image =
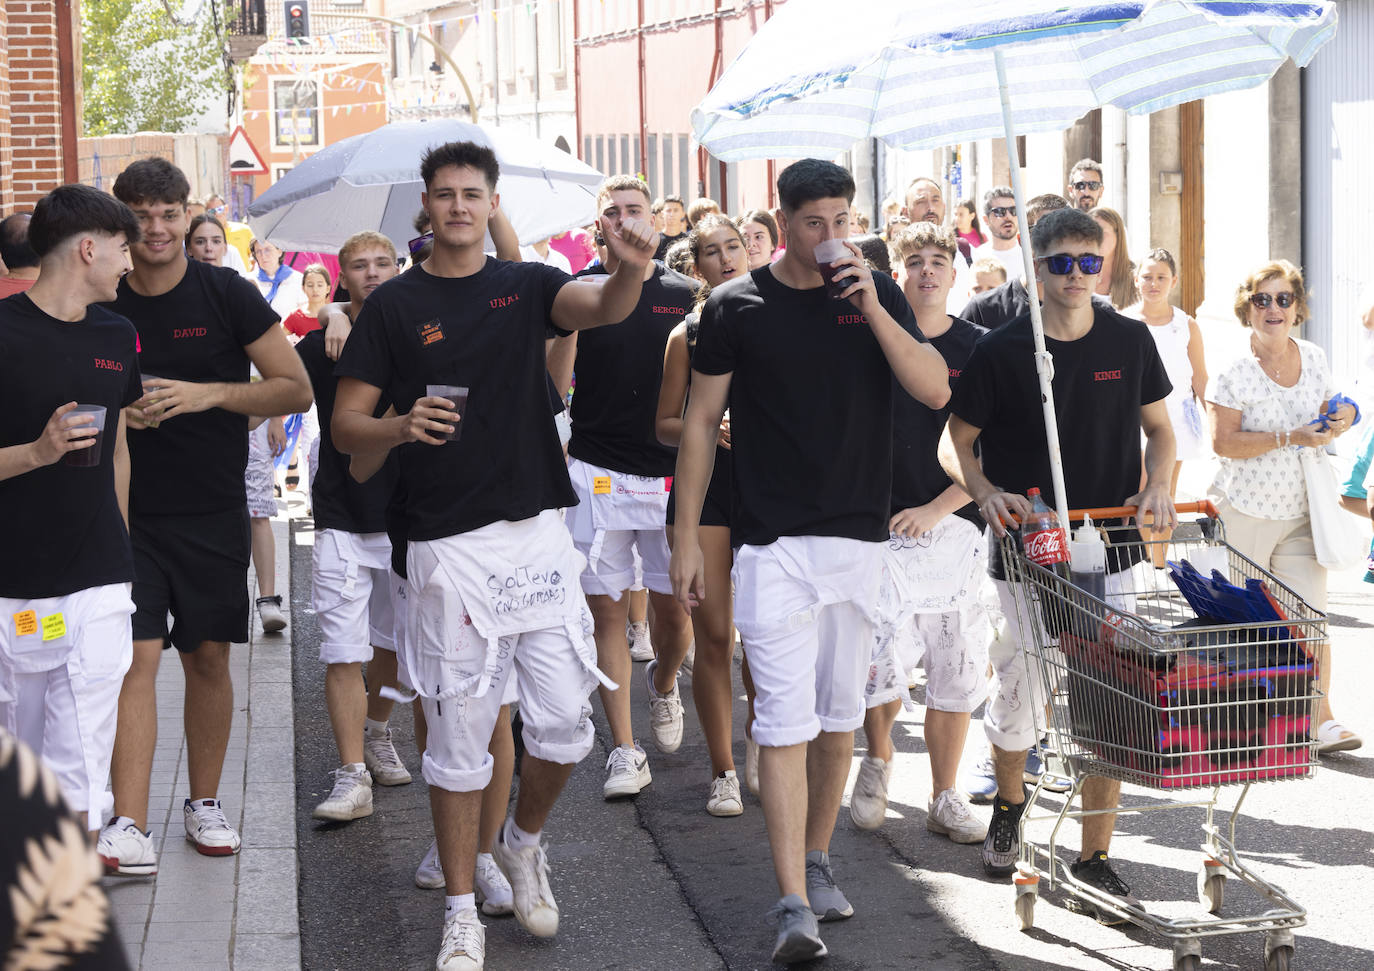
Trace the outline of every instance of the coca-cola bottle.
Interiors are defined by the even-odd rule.
[[[1067,532],[1060,523],[1054,510],[1047,506],[1038,488],[1031,488],[1027,494],[1032,504],[1031,514],[1021,526],[1023,550],[1028,559],[1054,572],[1067,576],[1067,564],[1071,561]],[[1058,564],[1065,564],[1064,569],[1055,569]]]
[[[1070,571],[1070,552],[1067,531],[1060,523],[1056,513],[1045,502],[1038,488],[1031,488],[1027,495],[1032,505],[1032,511],[1020,528],[1023,550],[1028,559],[1062,578],[1064,582],[1056,582],[1047,578],[1034,582],[1049,589],[1040,593],[1039,600],[1047,635],[1057,637],[1070,626],[1069,614],[1073,609],[1066,596]]]

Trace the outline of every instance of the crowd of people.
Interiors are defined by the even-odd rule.
[[[439,971],[482,968],[485,916],[512,914],[533,936],[553,937],[560,923],[542,831],[572,770],[593,748],[591,692],[597,690],[613,746],[605,767],[604,799],[632,799],[653,782],[628,689],[642,660],[652,748],[668,754],[682,746],[684,666],[710,761],[704,811],[720,818],[745,813],[732,718],[737,630],[746,699],[744,784],[762,804],[779,892],[774,960],[790,964],[826,955],[818,924],[855,914],[828,853],[861,727],[866,741],[848,811],[861,830],[882,826],[895,758],[891,731],[922,669],[931,781],[925,827],[980,851],[989,876],[1014,873],[1027,785],[1064,786],[1045,772],[1043,731],[1000,539],[1030,512],[1029,492],[1053,494],[1029,312],[1033,283],[1050,352],[1068,505],[1136,508],[1167,536],[1182,461],[1219,456],[1215,491],[1230,542],[1321,610],[1327,597],[1298,450],[1323,448],[1354,425],[1356,408],[1344,403],[1313,423],[1337,392],[1321,348],[1292,335],[1308,314],[1302,273],[1282,260],[1260,267],[1236,288],[1235,313],[1252,351],[1209,376],[1200,326],[1169,299],[1180,274],[1173,254],[1157,247],[1132,263],[1120,214],[1104,205],[1101,165],[1079,161],[1063,191],[1031,197],[1022,239],[1012,189],[1000,186],[947,212],[940,182],[918,177],[875,235],[860,231],[852,175],[834,163],[802,159],[778,175],[779,208],[727,216],[713,200],[654,199],[643,180],[617,175],[600,186],[595,225],[522,248],[500,206],[496,157],[473,143],[445,143],[419,159],[424,190],[407,254],[373,230],[355,233],[337,251],[338,280],[323,262],[292,269],[271,239],[252,239],[242,260],[215,205],[193,215],[185,174],[159,157],[131,163],[107,193],[68,184],[0,225],[0,371],[0,503],[12,511],[14,549],[44,551],[0,566],[0,597],[12,619],[0,636],[0,718],[50,766],[110,874],[153,877],[159,864],[146,819],[157,726],[156,676],[165,648],[174,647],[186,679],[187,839],[209,857],[236,854],[241,841],[217,800],[233,705],[229,645],[246,641],[253,607],[268,632],[287,624],[273,576],[274,467],[294,422],[315,531],[311,596],[338,763],[316,819],[348,822],[374,813],[374,788],[412,782],[389,729],[395,703],[413,703],[415,738],[433,812],[434,840],[415,872],[417,886],[446,889]],[[1109,856],[1119,783],[1091,777],[1074,880],[1127,903],[1135,899]],[[1314,730],[1323,753],[1360,745],[1324,702]],[[1343,489],[1355,512],[1374,517],[1367,457]],[[1105,580],[1109,603],[1141,565],[1120,555]],[[982,707],[986,739],[966,755],[971,714]],[[524,750],[512,804],[516,722]],[[1320,681],[1331,683],[1330,649],[1321,648]],[[256,567],[259,599],[248,603],[249,564]],[[970,805],[991,802],[989,824]]]

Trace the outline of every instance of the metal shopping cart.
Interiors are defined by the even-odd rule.
[[[1311,777],[1317,762],[1311,722],[1320,695],[1316,685],[1316,647],[1326,639],[1326,617],[1249,559],[1228,546],[1211,503],[1179,504],[1178,513],[1201,513],[1200,519],[1183,520],[1168,540],[1147,540],[1123,523],[1132,507],[1071,512],[1075,524],[1085,515],[1122,524],[1103,527],[1110,578],[1104,598],[1091,595],[1057,573],[1026,558],[1013,532],[1001,542],[1021,633],[1038,712],[1049,706],[1050,753],[1072,783],[1062,808],[1034,815],[1045,780],[1036,785],[1021,816],[1021,853],[1015,878],[1015,912],[1022,930],[1030,930],[1042,878],[1051,891],[1060,883],[1072,898],[1172,940],[1175,970],[1200,968],[1202,937],[1262,931],[1266,971],[1289,968],[1294,955],[1294,929],[1306,924],[1306,910],[1244,863],[1236,849],[1236,828],[1248,789],[1253,783]],[[1197,892],[1206,916],[1163,918],[1077,881],[1055,848],[1063,822],[1091,814],[1077,806],[1085,779],[1100,776],[1166,793],[1211,788],[1208,797],[1121,807],[1116,812],[1128,814],[1167,809],[1205,809]],[[1241,879],[1272,907],[1256,915],[1223,914],[1227,877]],[[1028,823],[1053,822],[1047,845],[1035,845],[1027,837]],[[1224,786],[1242,787],[1228,818],[1217,802]],[[1184,582],[1151,564],[1173,560]]]

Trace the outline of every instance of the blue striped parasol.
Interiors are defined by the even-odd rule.
[[[862,139],[875,138],[896,149],[916,150],[997,136],[1006,137],[1022,239],[1029,239],[1014,135],[1064,130],[1091,109],[1111,105],[1137,115],[1266,82],[1287,58],[1304,67],[1337,29],[1335,2],[1272,2],[1268,0],[1137,0],[1131,3],[1076,0],[968,0],[945,4],[899,0],[790,0],[754,37],[691,115],[696,140],[719,159],[834,157]],[[1030,304],[1055,492],[1062,523],[1068,521],[1051,385],[1052,362],[1045,348],[1038,302]],[[1026,280],[1035,279],[1030,248],[1023,246]]]

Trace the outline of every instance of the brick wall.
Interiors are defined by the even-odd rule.
[[[80,35],[79,0],[4,0],[0,21],[5,46],[0,51],[0,211],[30,208],[39,197],[64,180],[65,154],[75,152],[76,144],[64,144],[63,121],[65,115],[71,132],[79,130],[80,80],[79,40]],[[73,54],[67,67],[72,79],[64,106],[60,73],[59,28],[69,28]]]

